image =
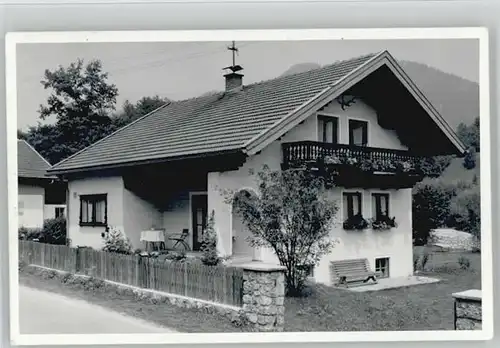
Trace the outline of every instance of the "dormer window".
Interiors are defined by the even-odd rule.
[[[368,122],[359,120],[355,120],[351,119],[349,122],[349,145],[360,146],[368,146]]]
[[[337,144],[339,136],[338,135],[339,130],[338,123],[338,117],[322,116],[318,116],[318,141],[320,142]]]

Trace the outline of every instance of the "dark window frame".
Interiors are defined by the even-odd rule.
[[[339,134],[340,130],[339,125],[340,122],[339,117],[333,116],[322,115],[318,115],[317,118],[318,121],[322,121],[322,139],[318,139],[319,142],[337,144],[339,143]],[[335,127],[332,127],[332,142],[327,142],[327,123],[331,123],[335,125]]]
[[[349,145],[356,146],[368,146],[368,121],[353,119],[349,119],[348,121],[349,141]],[[354,141],[354,126],[361,126],[362,128],[362,144],[355,144]]]
[[[375,271],[377,275],[378,278],[389,278],[390,276],[390,258],[388,257],[381,257],[375,259]],[[381,270],[386,270],[384,271]]]
[[[355,216],[354,211],[354,197],[358,197],[358,210],[361,215],[362,213],[362,193],[360,192],[343,192],[343,196],[347,197],[347,218],[351,218]],[[344,210],[346,207],[343,207]]]
[[[87,226],[96,227],[100,226],[107,227],[107,209],[108,211],[107,202],[107,194],[91,194],[87,195],[80,195],[80,207],[79,226]],[[98,202],[104,201],[104,221],[96,221],[96,207]],[[83,204],[92,204],[92,216],[89,221],[82,221],[83,213]]]
[[[63,207],[55,207],[55,215],[54,213],[55,218],[57,218],[61,216],[64,216],[65,214],[65,208]],[[59,210],[59,215],[58,213]]]
[[[385,210],[387,213],[388,218],[390,214],[390,194],[388,193],[372,193],[372,197],[376,198],[375,199],[375,219],[378,220],[385,215],[382,214],[382,197],[385,197]]]

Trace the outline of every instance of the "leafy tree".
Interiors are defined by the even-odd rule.
[[[456,228],[470,233],[480,240],[480,197],[479,186],[474,186],[469,189],[460,191],[452,200],[450,209],[454,219],[454,224]]]
[[[29,129],[26,133],[18,132],[18,136],[23,137],[43,155],[52,165],[86,147],[109,134],[116,128],[109,116],[110,112],[115,109],[116,97],[118,93],[116,86],[107,82],[108,75],[102,71],[102,66],[100,60],[94,60],[85,65],[82,59],[78,59],[76,63],[72,63],[67,67],[60,66],[53,71],[46,70],[41,84],[44,88],[52,91],[47,100],[46,104],[40,106],[39,112],[41,121],[55,117],[55,122],[51,124],[39,124]]]
[[[285,267],[286,287],[288,296],[297,296],[303,294],[307,274],[303,266],[317,264],[322,256],[330,252],[335,242],[328,236],[337,211],[336,203],[327,197],[326,184],[323,178],[308,171],[291,169],[283,171],[271,171],[266,165],[263,170],[257,174],[259,197],[241,195],[237,200],[232,200],[235,211],[240,214],[245,224],[251,233],[251,237],[249,241],[251,245],[271,248],[275,253],[281,265]]]
[[[413,193],[412,213],[413,235],[416,245],[424,245],[427,243],[431,230],[437,228],[444,226],[448,222],[450,215],[450,204],[452,199],[456,194],[456,185],[447,184],[439,180],[427,180],[420,183],[414,188]]]
[[[476,153],[475,148],[471,147],[466,153],[463,160],[463,164],[464,168],[468,170],[472,169],[476,167]]]
[[[468,147],[473,147],[476,152],[480,152],[480,130],[479,117],[476,117],[472,124],[468,125],[461,123],[458,125],[456,133],[462,142]]]
[[[426,177],[435,178],[440,176],[446,169],[450,164],[454,156],[436,156],[434,157],[430,157],[422,159],[421,167]]]
[[[41,82],[44,88],[53,90],[47,101],[47,105],[41,105],[39,112],[42,120],[55,115],[58,122],[70,122],[75,118],[79,118],[84,117],[91,120],[101,121],[100,117],[108,117],[109,112],[115,109],[116,97],[118,93],[116,86],[107,82],[108,74],[102,71],[102,63],[98,60],[91,61],[84,67],[84,60],[78,59],[76,63],[72,63],[66,68],[59,66],[55,71],[45,70],[44,78]]]
[[[123,110],[115,116],[114,120],[116,125],[119,127],[123,126],[155,110],[169,102],[168,98],[162,98],[157,95],[153,97],[143,97],[134,104],[127,100],[123,103]]]
[[[30,127],[27,132],[19,134],[18,131],[18,138],[26,140],[31,145],[50,163],[54,164],[58,162],[66,156],[67,150],[64,144],[59,144],[60,132],[56,125],[50,124],[37,124],[39,125]]]

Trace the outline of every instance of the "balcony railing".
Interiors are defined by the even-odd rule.
[[[310,141],[301,141],[303,142],[283,143],[283,161],[285,166],[291,167],[314,163],[321,163],[333,165],[344,165],[352,167],[357,167],[365,171],[378,172],[395,172],[400,171],[408,173],[413,172],[418,172],[421,161],[421,158],[413,155],[407,151],[368,147],[326,143]]]

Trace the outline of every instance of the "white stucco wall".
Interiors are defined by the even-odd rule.
[[[403,146],[394,131],[385,129],[378,124],[376,112],[360,100],[355,100],[357,101],[345,110],[342,110],[341,106],[336,102],[331,103],[318,114],[324,115],[338,117],[339,121],[339,144],[349,144],[349,133],[348,129],[349,119],[368,121],[368,147],[374,147],[405,150],[408,147]],[[314,126],[314,131],[316,131],[316,123]],[[315,133],[315,137],[317,140],[317,133]],[[317,118],[313,117],[311,118],[314,120]]]
[[[124,231],[124,214],[128,214],[124,209],[124,192],[123,181],[121,177],[94,177],[84,179],[70,181],[68,185],[69,194],[68,211],[68,219],[69,223],[68,236],[71,240],[72,246],[89,246],[93,248],[100,249],[103,245],[101,233],[105,231],[104,227],[79,226],[80,202],[80,195],[97,194],[107,194],[107,220],[109,226]]]
[[[19,184],[18,189],[18,227],[35,228],[40,228],[43,226],[44,218],[44,202],[45,193],[43,187],[31,185]]]
[[[396,217],[398,227],[388,231],[344,231],[341,226],[340,218],[343,214],[339,211],[339,223],[332,230],[331,238],[338,238],[340,242],[331,254],[323,258],[315,271],[315,276],[317,281],[328,283],[330,279],[328,266],[330,261],[351,258],[368,258],[371,266],[375,268],[375,258],[382,257],[390,257],[390,271],[391,277],[402,276],[412,274],[411,189],[391,190],[390,209],[391,215]],[[216,228],[221,237],[221,252],[227,255],[231,255],[232,239],[232,220],[231,213],[232,207],[226,203],[224,191],[237,191],[243,189],[252,189],[257,192],[257,183],[254,175],[249,174],[250,171],[259,172],[266,163],[272,170],[279,170],[282,159],[281,143],[305,140],[317,141],[317,114],[315,113],[287,133],[280,141],[276,141],[265,148],[258,154],[248,158],[245,164],[236,171],[209,173],[208,178],[208,203],[209,211],[214,209],[216,213]],[[348,118],[368,121],[368,134],[369,146],[393,149],[405,149],[394,132],[386,130],[378,125],[375,111],[359,100],[345,111],[341,109],[337,102],[333,102],[322,111],[323,114],[339,117],[339,142],[345,144],[349,143],[348,124]],[[270,248],[256,252],[259,259],[266,262],[277,262],[276,257]],[[363,205],[366,218],[371,217],[371,191],[363,189],[364,194]],[[338,199],[340,205],[341,187],[331,191],[332,199]]]
[[[338,221],[332,229],[331,237],[339,242],[334,248],[330,254],[325,256],[316,267],[314,272],[316,281],[329,284],[331,279],[329,269],[330,261],[360,258],[367,258],[372,269],[375,270],[375,259],[389,257],[390,277],[399,277],[411,275],[413,271],[412,232],[411,201],[412,203],[411,189],[391,190],[372,190],[350,189],[346,191],[357,191],[362,192],[362,215],[367,219],[372,219],[372,193],[389,193],[389,208],[390,216],[396,219],[397,227],[389,230],[376,230],[368,229],[361,231],[347,231],[342,228],[342,218],[343,214],[341,200],[344,189],[335,187],[330,193],[333,199],[338,202],[339,211],[337,215]]]
[[[134,248],[144,248],[145,245],[140,240],[141,231],[147,230],[153,228],[162,228],[162,214],[155,206],[138,196],[130,190],[124,189],[123,192],[123,207],[124,211],[123,218],[124,219],[123,226],[123,231],[130,240]]]

